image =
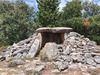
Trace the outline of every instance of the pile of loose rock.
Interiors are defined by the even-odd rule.
[[[83,36],[75,32],[69,32],[71,33],[66,34],[68,33],[65,34],[65,39],[64,43],[59,45],[55,43],[46,43],[43,49],[42,49],[45,56],[47,56],[48,59],[52,60],[52,61],[56,66],[59,71],[61,71],[67,68],[73,68],[71,67],[75,68],[76,65],[74,64],[78,64],[79,67],[84,65],[88,65],[88,66],[100,68],[100,49],[98,49],[96,43],[93,41],[91,41],[87,38],[86,38]],[[31,38],[30,36],[29,38],[19,42],[20,43],[14,44],[6,49],[6,50],[3,51],[0,58],[1,60],[5,60],[10,61],[12,59],[29,58],[34,58],[40,50],[41,46],[41,35],[40,33],[36,33],[38,34],[34,34]]]
[[[58,66],[57,67],[60,71],[64,69],[69,67],[71,68],[73,64],[78,64],[78,66],[89,65],[87,66],[93,67],[100,68],[100,49],[98,49],[95,42],[93,41],[91,41],[87,38],[86,38],[83,36],[75,32],[71,32],[68,34],[66,34],[66,36],[65,40],[63,44],[60,48],[60,50],[58,45],[58,49],[58,53],[57,51],[55,56],[56,58],[54,60],[54,64]]]
[[[14,59],[27,58],[33,58],[37,55],[36,54],[38,51],[40,47],[41,41],[40,40],[41,38],[39,37],[41,37],[39,33],[37,33],[33,35],[27,39],[21,41],[16,44],[15,43],[11,46],[10,46],[1,53],[0,60],[5,60],[10,61],[8,60]]]
[[[42,50],[44,51],[41,53],[45,53],[43,54],[45,57],[46,55],[49,60],[53,60],[53,62],[56,66],[59,71],[61,71],[67,68],[75,68],[76,65],[78,68],[79,68],[85,65],[87,65],[91,67],[98,68],[100,68],[100,49],[97,48],[96,42],[92,41],[91,41],[87,38],[86,38],[83,36],[75,32],[70,32],[69,34],[65,34],[65,40],[63,44],[59,45],[58,45],[55,43],[47,43]]]

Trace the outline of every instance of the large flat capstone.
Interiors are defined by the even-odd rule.
[[[40,28],[36,30],[36,31],[40,33],[45,32],[58,33],[68,33],[72,31],[72,28],[66,27],[56,27],[52,28],[48,27],[42,27],[44,28]]]

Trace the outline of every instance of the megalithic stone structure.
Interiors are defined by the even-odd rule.
[[[52,28],[48,27],[42,27],[44,28],[40,28],[36,30],[39,34],[40,32],[42,36],[42,46],[43,48],[45,44],[49,42],[54,42],[58,44],[62,44],[64,41],[64,34],[67,33],[71,32],[72,30],[72,28],[66,27],[56,27]]]

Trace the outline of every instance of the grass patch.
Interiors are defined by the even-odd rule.
[[[8,45],[6,46],[2,46],[0,47],[0,51],[2,51],[6,49],[7,49]]]

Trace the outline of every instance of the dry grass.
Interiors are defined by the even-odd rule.
[[[0,51],[7,49],[8,46],[0,46]]]
[[[88,70],[88,71],[90,74],[91,75],[100,75],[100,68],[92,70]]]

